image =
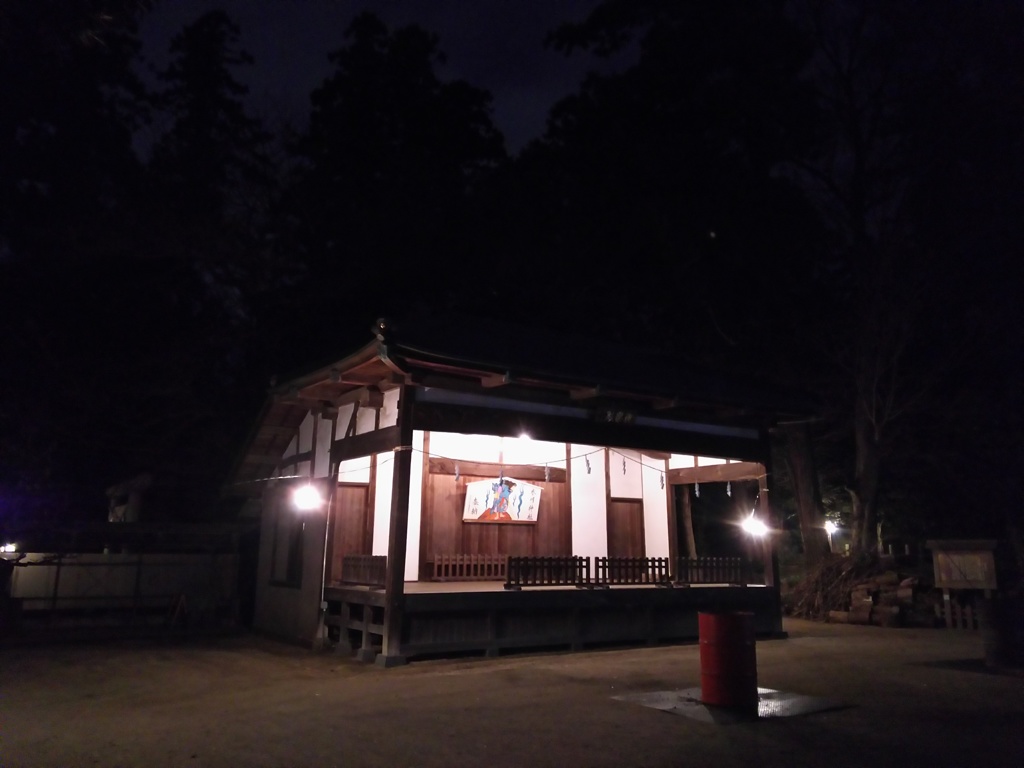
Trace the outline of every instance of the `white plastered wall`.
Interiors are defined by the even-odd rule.
[[[418,581],[422,503],[424,431],[416,429],[413,434],[413,448],[410,477],[408,526],[407,533],[405,576],[406,581]]]
[[[571,462],[570,473],[570,486],[572,514],[572,554],[586,557],[607,556],[608,549],[607,536],[607,503],[605,461],[605,449],[597,447],[577,444],[571,444],[570,449]]]
[[[394,388],[384,393],[383,398],[383,407],[381,411],[380,428],[396,426],[398,418],[398,404],[400,392],[400,388]]]
[[[301,644],[311,644],[315,641],[319,623],[319,612],[326,516],[324,511],[310,513],[303,523],[302,580],[298,587],[287,587],[271,583],[271,563],[277,511],[272,504],[265,504],[261,522],[261,539],[254,618],[256,628]],[[279,494],[279,503],[288,504],[287,494]]]
[[[641,456],[637,451],[621,449],[609,449],[608,452],[610,464],[609,469],[610,497],[618,499],[643,499]]]
[[[388,550],[391,503],[395,452],[385,452],[375,455],[374,460],[376,464],[375,491],[373,500],[374,510],[372,544],[372,555],[388,555]]]
[[[669,541],[667,481],[664,474],[667,462],[662,459],[657,459],[640,454],[641,461],[645,543],[646,557],[670,557]]]
[[[270,583],[277,511],[273,504],[288,504],[287,494],[279,494],[276,502],[265,503],[261,521],[261,538],[254,622],[257,628],[304,644],[313,643],[318,630],[327,510],[310,513],[303,522],[302,579],[298,588]],[[309,412],[303,420],[296,435],[282,454],[283,458],[314,449],[312,461],[299,462],[289,474],[309,476],[312,465],[314,477],[327,477],[330,465],[330,451],[332,440],[341,438],[348,426],[355,405],[349,404],[339,409],[336,429],[332,435],[331,421]],[[338,479],[343,482],[369,483],[371,457],[359,457],[341,463]],[[375,430],[376,411],[364,408],[357,413],[356,433],[361,434]],[[386,515],[383,525],[375,519],[374,545],[376,554],[378,528],[382,530],[384,555],[387,549],[388,519]],[[390,398],[385,394],[385,408],[382,412],[382,424],[389,402],[393,411],[397,413],[397,392]],[[388,513],[390,508],[391,475],[385,471],[386,501]],[[417,490],[417,511],[419,498],[418,485],[413,485]],[[315,441],[314,447],[314,424],[317,419]]]

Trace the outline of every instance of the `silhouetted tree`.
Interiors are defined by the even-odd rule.
[[[346,44],[329,56],[336,69],[312,94],[309,127],[296,144],[297,162],[283,244],[301,254],[308,271],[299,300],[307,318],[330,312],[336,325],[339,311],[375,311],[400,306],[418,296],[428,296],[459,276],[459,229],[465,219],[466,201],[482,174],[504,159],[503,138],[490,119],[490,95],[462,81],[442,82],[434,70],[442,60],[437,37],[414,25],[391,31],[376,17],[365,12],[356,18],[345,33]]]

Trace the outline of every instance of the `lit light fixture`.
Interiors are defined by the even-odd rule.
[[[750,535],[756,537],[764,537],[768,532],[768,528],[765,523],[754,515],[754,510],[750,515],[741,522],[741,527]]]
[[[2,548],[0,548],[0,552],[9,553],[13,553],[17,551],[17,545],[13,543],[4,544]]]
[[[530,436],[527,432],[523,431],[525,432],[520,433],[519,438],[521,440],[528,441],[532,440]]]
[[[292,500],[296,509],[300,511],[311,511],[319,508],[323,505],[323,500],[318,490],[312,485],[308,484],[297,488],[293,493]]]
[[[824,528],[827,534],[828,541],[830,553],[833,551],[833,543],[832,539],[833,535],[838,529],[836,525],[833,521],[829,520],[824,523]]]

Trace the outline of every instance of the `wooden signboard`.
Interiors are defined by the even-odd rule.
[[[996,544],[995,540],[939,540],[927,542],[927,547],[933,551],[933,559],[935,586],[942,589],[966,589],[989,590],[996,589],[997,585],[993,550]]]

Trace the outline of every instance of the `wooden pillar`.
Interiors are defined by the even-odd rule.
[[[681,499],[682,517],[687,546],[687,558],[695,558],[698,556],[695,538],[693,523],[692,503],[689,485],[683,485],[681,491]]]
[[[758,476],[759,494],[759,512],[770,530],[764,539],[765,586],[774,592],[772,627],[775,634],[782,634],[781,584],[777,549],[773,545],[773,539],[782,528],[782,521],[775,516],[769,502],[769,490],[767,479],[770,468],[770,460],[766,459],[761,465],[762,469]]]
[[[778,557],[776,549],[773,545],[773,539],[780,527],[774,518],[769,501],[769,490],[767,484],[767,469],[762,465],[764,469],[758,478],[759,491],[758,508],[761,518],[769,528],[769,533],[763,537],[764,547],[765,585],[769,587],[777,586],[779,579],[779,572]]]
[[[391,504],[387,567],[385,579],[385,604],[383,650],[376,660],[377,665],[388,667],[403,664],[407,661],[402,654],[401,637],[404,615],[404,587],[407,547],[410,487],[411,476],[413,429],[412,424],[414,389],[407,385],[403,385],[399,396],[398,413],[399,441],[394,454],[395,458]]]
[[[679,556],[678,547],[678,511],[676,507],[676,496],[675,487],[668,480],[669,462],[666,458],[663,462],[662,476],[666,500],[669,549],[669,558],[671,573],[674,575]]]

